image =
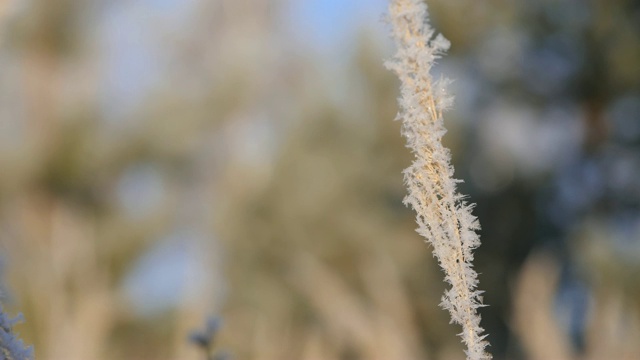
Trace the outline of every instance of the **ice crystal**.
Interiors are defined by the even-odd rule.
[[[434,81],[430,72],[435,61],[449,49],[450,43],[441,35],[434,36],[435,32],[427,22],[427,6],[420,0],[391,0],[389,10],[393,37],[397,46],[397,54],[385,65],[397,74],[401,82],[400,111],[398,117],[402,122],[402,132],[414,156],[413,164],[403,172],[408,192],[404,202],[416,211],[417,231],[432,245],[434,254],[445,273],[445,280],[450,286],[443,297],[441,306],[449,311],[453,322],[461,325],[463,330],[460,335],[465,346],[468,359],[491,359],[485,348],[488,344],[484,339],[477,308],[482,306],[477,276],[472,266],[473,255],[471,251],[479,246],[480,241],[476,232],[479,228],[478,222],[471,212],[473,206],[466,203],[463,196],[457,193],[456,183],[460,181],[453,178],[454,171],[449,150],[443,146],[441,140],[446,131],[441,113],[452,105],[453,99],[447,92],[448,80],[444,78]]]

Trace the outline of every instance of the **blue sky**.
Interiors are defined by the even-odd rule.
[[[325,50],[329,48],[335,48],[349,41],[354,34],[361,28],[384,29],[381,18],[386,11],[387,0],[298,0],[292,2],[291,15],[292,31],[304,34],[309,42]]]
[[[172,31],[179,31],[189,19],[190,9],[199,4],[199,0],[143,0],[135,3],[121,2],[115,4],[104,14],[101,32],[105,46],[106,74],[103,82],[104,90],[103,105],[107,119],[125,118],[147,91],[153,88],[162,73],[162,52],[154,38],[151,25],[160,21]],[[295,41],[306,48],[324,55],[329,59],[336,58],[336,53],[342,54],[350,48],[355,37],[361,29],[369,29],[380,33],[378,38],[387,39],[386,28],[380,19],[386,11],[387,0],[292,0],[287,11],[287,30]]]

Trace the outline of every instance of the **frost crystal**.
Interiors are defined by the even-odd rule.
[[[479,246],[480,240],[475,231],[479,229],[477,219],[471,214],[472,206],[465,203],[462,196],[456,192],[456,181],[453,177],[454,170],[450,163],[450,151],[440,143],[446,131],[441,113],[452,105],[452,97],[447,94],[448,79],[433,81],[430,71],[436,59],[449,49],[450,43],[441,35],[434,36],[434,31],[427,22],[427,6],[420,0],[391,0],[389,8],[392,34],[398,49],[394,58],[385,65],[397,74],[401,82],[400,112],[397,118],[402,120],[402,132],[414,156],[414,163],[404,171],[404,179],[409,191],[403,203],[411,206],[416,212],[417,230],[433,247],[434,253],[445,274],[445,281],[451,285],[443,297],[441,305],[450,312],[452,321],[461,325],[463,329],[461,335],[468,359],[491,359],[485,348],[488,344],[484,339],[477,308],[483,306],[481,302],[481,291],[477,290],[477,273],[472,269],[473,250]]]
[[[32,347],[25,347],[24,343],[13,333],[12,329],[13,325],[23,320],[21,316],[14,318],[9,318],[7,314],[3,312],[1,304],[0,306],[0,360],[28,360],[33,358],[33,351]]]

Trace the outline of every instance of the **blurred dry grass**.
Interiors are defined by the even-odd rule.
[[[147,17],[144,24],[151,42],[163,44],[163,77],[129,109],[104,101],[108,54],[99,46],[96,22],[119,5],[135,13],[135,5],[60,1],[0,2],[0,250],[5,263],[8,310],[23,312],[27,321],[17,327],[27,342],[35,344],[37,359],[67,360],[134,359],[197,359],[200,354],[185,339],[212,312],[219,312],[225,321],[217,343],[240,359],[461,359],[461,347],[445,312],[438,308],[444,284],[427,247],[414,232],[413,215],[400,204],[404,193],[400,172],[410,162],[395,118],[396,83],[381,65],[387,52],[382,44],[363,35],[346,66],[347,79],[330,72],[332,68],[287,40],[280,25],[287,2],[238,1],[198,2],[186,27],[178,31],[160,17]],[[545,359],[640,358],[638,306],[637,267],[620,263],[605,240],[610,229],[575,232],[572,254],[583,262],[584,275],[593,290],[584,355],[577,352],[555,305],[559,267],[554,257],[536,254],[528,257],[524,267],[510,273],[514,306],[499,315],[518,337],[509,341],[510,356]],[[130,302],[123,285],[136,263],[168,234],[185,227],[202,235],[189,250],[192,261],[210,264],[205,283],[189,277],[178,305],[153,316],[141,316]],[[457,26],[456,7],[469,4],[468,0],[433,7],[453,43],[474,43],[461,32],[478,34]],[[150,169],[162,191],[145,201],[149,183],[127,192],[123,183],[140,169]],[[465,137],[455,121],[447,141],[457,155]],[[489,288],[508,285],[482,274]],[[507,8],[497,15],[509,18]]]
[[[576,353],[560,319],[560,315],[554,307],[554,295],[559,282],[559,266],[549,254],[537,253],[531,256],[518,278],[514,293],[515,299],[513,325],[523,344],[526,352],[531,359],[637,359],[640,349],[636,340],[640,335],[639,321],[637,307],[622,294],[622,289],[611,286],[597,286],[593,300],[593,310],[587,325],[586,347],[584,355]]]

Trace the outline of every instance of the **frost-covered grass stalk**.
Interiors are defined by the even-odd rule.
[[[402,131],[414,156],[414,163],[404,171],[405,182],[409,192],[404,202],[417,212],[418,231],[433,247],[433,251],[445,273],[445,279],[451,286],[445,293],[441,305],[449,310],[452,321],[462,326],[462,338],[468,359],[491,359],[485,348],[488,344],[484,339],[477,309],[482,306],[477,276],[471,265],[473,258],[472,250],[479,246],[480,241],[476,231],[480,228],[477,220],[471,213],[473,205],[466,204],[463,198],[456,190],[457,180],[453,178],[454,169],[450,163],[450,151],[443,146],[441,140],[446,131],[442,114],[453,102],[446,90],[449,81],[445,79],[434,81],[430,73],[435,60],[449,48],[449,42],[439,33],[437,37],[427,21],[427,6],[420,0],[390,0],[389,12],[393,38],[397,46],[397,54],[385,65],[397,74],[401,82],[400,110],[398,118],[402,120]]]

